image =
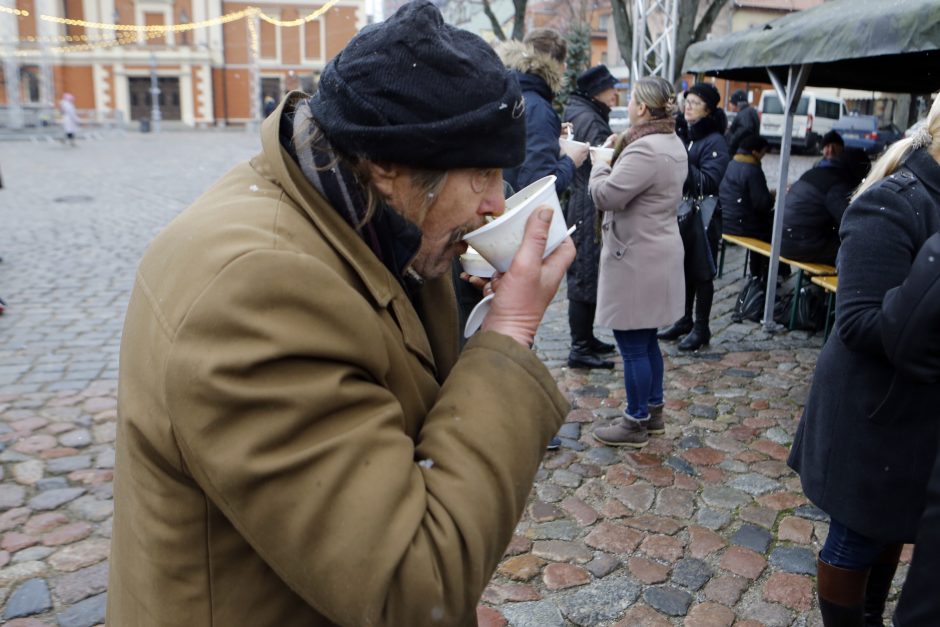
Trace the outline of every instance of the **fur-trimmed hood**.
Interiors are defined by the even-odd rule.
[[[496,51],[507,68],[526,74],[532,74],[543,79],[554,95],[561,91],[564,79],[563,69],[561,65],[548,55],[536,52],[531,46],[518,41],[504,41],[497,46]]]

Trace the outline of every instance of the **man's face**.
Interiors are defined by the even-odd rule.
[[[825,159],[830,160],[835,160],[840,158],[843,153],[843,146],[835,142],[831,142],[823,146],[822,154]]]
[[[453,259],[466,251],[468,245],[462,241],[463,236],[485,224],[485,215],[501,215],[505,208],[501,169],[456,169],[449,171],[442,189],[424,215],[420,215],[420,199],[416,198],[413,189],[400,200],[402,213],[421,228],[422,234],[422,243],[412,266],[424,279],[431,279],[439,277],[450,271]]]

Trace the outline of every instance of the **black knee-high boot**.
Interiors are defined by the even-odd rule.
[[[685,312],[682,318],[681,318],[672,325],[657,334],[658,339],[667,340],[675,340],[687,334],[692,331],[693,325],[692,315],[696,292],[696,284],[687,278],[685,285],[686,289],[685,300]]]
[[[617,349],[615,345],[603,342],[593,334],[593,322],[596,312],[596,303],[590,303],[584,302],[588,309],[588,319],[592,321],[589,342],[591,349],[591,351],[599,356],[614,353]]]
[[[572,344],[568,359],[568,366],[574,368],[593,368],[610,369],[614,367],[613,362],[604,360],[595,355],[592,349],[590,340],[593,339],[593,308],[590,303],[573,300],[569,300],[569,324],[572,340]]]
[[[883,616],[886,603],[898,564],[903,544],[889,545],[878,557],[875,563],[871,566],[866,589],[864,607],[865,627],[884,627]]]
[[[869,570],[849,570],[830,565],[818,558],[817,563],[817,591],[824,627],[864,627],[864,606]]]
[[[695,319],[692,331],[680,343],[678,347],[680,351],[694,351],[709,343],[711,337],[709,325],[709,320],[714,294],[714,284],[712,280],[695,283]]]

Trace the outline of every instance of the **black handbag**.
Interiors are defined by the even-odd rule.
[[[685,251],[684,267],[686,279],[697,282],[713,280],[717,273],[717,242],[720,235],[714,231],[719,228],[720,218],[719,198],[712,195],[705,196],[701,192],[703,186],[700,180],[696,195],[684,197],[677,210],[678,227]]]

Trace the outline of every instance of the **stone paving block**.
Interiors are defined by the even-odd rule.
[[[696,521],[703,527],[713,530],[718,530],[724,527],[730,522],[731,518],[730,512],[723,510],[717,510],[706,507],[700,507],[696,514]]]
[[[67,604],[71,604],[107,590],[108,576],[108,562],[102,562],[58,577],[52,580],[53,588],[57,597]]]
[[[655,586],[643,590],[643,598],[651,607],[665,614],[672,616],[685,616],[692,601],[692,597],[688,592],[672,586]]]
[[[539,573],[542,566],[545,562],[534,555],[528,554],[511,557],[501,563],[497,570],[498,573],[514,580],[521,581],[527,581],[531,579]]]
[[[585,537],[584,541],[587,546],[611,553],[619,554],[632,552],[643,538],[641,533],[628,527],[614,523],[604,522],[599,524]]]
[[[590,573],[584,568],[572,564],[564,563],[552,563],[545,566],[542,572],[542,579],[547,589],[552,591],[581,586],[590,582],[591,578]]]
[[[616,623],[615,627],[671,627],[673,623],[667,617],[644,604],[636,604],[627,611],[622,620]]]
[[[540,600],[541,596],[533,586],[526,584],[508,583],[506,584],[491,582],[484,591],[482,597],[482,601],[495,605],[499,605],[505,602],[518,602]]]
[[[595,553],[581,543],[561,541],[538,541],[533,544],[531,550],[533,555],[543,558],[550,561],[569,561],[579,563],[587,563],[593,559]]]
[[[713,569],[705,562],[701,560],[693,558],[685,558],[678,561],[673,569],[672,576],[672,582],[690,590],[697,591],[711,578],[714,573]]]
[[[670,567],[645,558],[639,557],[631,557],[627,563],[631,575],[637,580],[646,584],[652,584],[664,582],[668,577]]]
[[[757,621],[766,627],[787,627],[791,624],[793,617],[792,613],[785,608],[777,604],[758,602],[746,607],[744,611],[744,616]]]
[[[575,624],[580,626],[595,625],[603,621],[611,621],[617,619],[636,599],[640,591],[640,585],[629,577],[609,577],[561,598],[559,602],[559,607],[566,618]]]
[[[809,544],[812,538],[813,526],[811,522],[807,520],[793,516],[788,516],[782,520],[778,528],[778,539],[782,541],[787,541],[799,544]]]
[[[753,505],[742,508],[739,512],[739,517],[746,522],[750,522],[768,529],[772,528],[775,524],[778,512],[771,508]]]
[[[507,627],[508,623],[507,619],[497,610],[491,607],[481,605],[477,607],[477,622],[479,627]]]
[[[500,610],[512,627],[566,627],[566,622],[559,609],[553,601],[537,601],[531,602],[515,603],[501,607]]]
[[[701,498],[709,507],[720,509],[735,509],[751,502],[751,496],[739,490],[725,486],[707,486],[702,491]]]
[[[813,580],[809,577],[787,573],[778,573],[771,575],[762,587],[763,596],[766,601],[779,603],[791,609],[803,612],[807,611],[811,608],[815,592]]]
[[[779,546],[774,549],[770,555],[770,563],[777,568],[786,572],[810,575],[816,576],[816,555],[812,550],[802,547],[795,547]]]
[[[747,524],[741,526],[734,534],[731,538],[731,543],[737,545],[750,549],[758,553],[764,553],[772,540],[772,536],[768,530],[753,525]]]
[[[693,606],[683,623],[684,627],[729,627],[734,623],[735,615],[731,609],[725,606],[714,603],[706,602]]]
[[[40,578],[32,578],[18,585],[10,595],[3,613],[3,618],[7,620],[20,617],[30,616],[42,613],[52,608],[51,596],[46,581]]]
[[[608,554],[601,554],[584,566],[594,577],[599,579],[605,577],[616,570],[620,565],[620,561],[615,557]]]
[[[725,551],[719,562],[720,567],[733,573],[755,580],[766,567],[767,561],[763,556],[749,549],[736,546],[732,546]]]
[[[85,493],[85,488],[59,488],[55,489],[51,489],[41,493],[29,500],[29,507],[35,510],[52,510],[73,500]]]
[[[65,611],[57,615],[57,619],[59,627],[92,627],[104,622],[107,602],[107,594],[103,593],[79,602],[73,605]]]

